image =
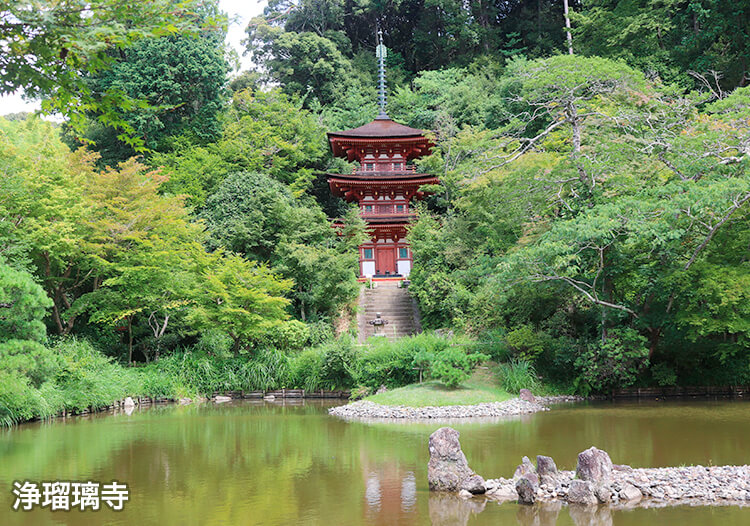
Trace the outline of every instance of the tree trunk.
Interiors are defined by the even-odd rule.
[[[569,15],[569,9],[568,0],[563,0],[564,10],[565,23],[566,27],[567,39],[568,51],[570,55],[573,55],[573,45],[572,40],[571,27]]]
[[[132,328],[132,316],[128,316],[128,361],[129,365],[132,365],[133,341]]]

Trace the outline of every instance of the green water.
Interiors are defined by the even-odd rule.
[[[427,438],[438,424],[347,423],[327,415],[323,404],[297,405],[239,403],[219,406],[160,407],[127,415],[97,416],[47,424],[31,424],[0,432],[0,525],[94,524],[149,525],[351,525],[364,524],[505,525],[741,525],[750,524],[750,507],[683,507],[609,512],[604,507],[594,515],[567,509],[524,508],[512,502],[501,505],[476,498],[468,502],[448,496],[430,495],[426,486]],[[609,452],[614,462],[641,466],[746,464],[750,459],[750,402],[700,401],[692,402],[605,403],[559,407],[551,411],[505,421],[450,424],[461,432],[461,442],[471,466],[485,477],[510,476],[523,455],[552,455],[560,468],[573,469],[577,453],[593,444]],[[13,480],[59,480],[123,481],[129,485],[131,499],[122,511],[52,512],[45,508],[23,513],[11,511]]]

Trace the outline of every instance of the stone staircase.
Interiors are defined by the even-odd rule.
[[[415,301],[411,296],[406,288],[398,288],[398,281],[386,281],[377,283],[377,287],[372,289],[364,288],[361,293],[359,303],[358,326],[359,342],[364,344],[368,337],[375,335],[376,328],[368,322],[375,319],[377,313],[381,313],[381,318],[389,322],[377,330],[378,334],[383,334],[390,340],[422,332],[418,309]]]

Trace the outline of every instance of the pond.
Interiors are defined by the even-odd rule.
[[[326,403],[278,403],[241,402],[219,405],[157,407],[128,415],[102,415],[59,422],[29,424],[0,432],[0,524],[38,526],[51,524],[194,525],[370,525],[416,524],[453,525],[515,524],[528,525],[737,525],[750,523],[750,507],[681,507],[610,512],[602,508],[596,515],[582,516],[565,508],[558,510],[473,499],[468,501],[428,493],[426,475],[428,435],[440,425],[433,423],[348,423],[326,415]],[[461,432],[461,444],[472,468],[485,477],[510,476],[523,455],[552,455],[560,468],[574,469],[577,453],[593,445],[609,452],[614,462],[640,467],[747,464],[750,456],[750,403],[739,401],[693,401],[689,402],[592,403],[555,407],[552,411],[501,421],[450,424]],[[128,484],[131,497],[124,510],[52,512],[47,509],[13,513],[13,480],[60,480],[109,482],[114,479]]]

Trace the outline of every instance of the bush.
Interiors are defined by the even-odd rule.
[[[306,349],[301,352],[290,360],[289,366],[290,372],[290,385],[297,388],[301,388],[310,391],[318,390],[323,388],[322,373],[322,368],[325,352],[323,349],[318,347]]]
[[[506,342],[512,356],[521,360],[533,363],[539,355],[544,352],[548,338],[545,333],[537,332],[529,325],[524,325],[510,332],[506,336]]]
[[[435,354],[430,365],[430,376],[435,379],[439,380],[449,388],[457,388],[460,384],[468,379],[474,367],[480,362],[489,359],[487,355],[480,353],[467,353],[463,350],[457,347],[449,347]]]
[[[646,346],[647,339],[633,329],[611,329],[605,342],[598,340],[590,344],[582,355],[576,361],[576,365],[581,372],[578,384],[579,389],[585,392],[591,389],[602,391],[615,387],[627,387],[635,382],[639,373],[649,365],[649,352]]]
[[[499,362],[506,361],[510,352],[506,338],[505,330],[500,329],[492,329],[480,335],[474,347],[476,352],[481,352],[488,355],[490,359]]]
[[[55,383],[60,391],[65,409],[78,410],[90,407],[102,407],[127,396],[140,394],[141,387],[139,374],[136,369],[125,369],[95,350],[87,341],[71,338],[59,341],[53,350],[61,355],[63,363],[55,379]]]
[[[378,389],[382,384],[390,388],[403,386],[418,381],[419,373],[413,361],[414,355],[412,340],[418,337],[411,337],[392,342],[382,338],[375,338],[371,339],[368,346],[363,351],[358,360],[357,378],[359,383],[371,389]]]
[[[232,355],[233,340],[228,334],[218,329],[211,329],[201,334],[200,338],[193,348],[197,352],[221,358],[227,358]]]
[[[497,369],[497,374],[498,380],[504,390],[510,393],[516,393],[523,389],[528,389],[532,391],[537,392],[540,386],[534,366],[530,362],[523,360],[512,360],[508,362],[500,364]]]
[[[353,340],[351,337],[346,336],[332,342],[323,346],[324,352],[320,373],[321,382],[324,388],[333,389],[338,389],[351,387],[355,384],[356,370],[356,358]]]

